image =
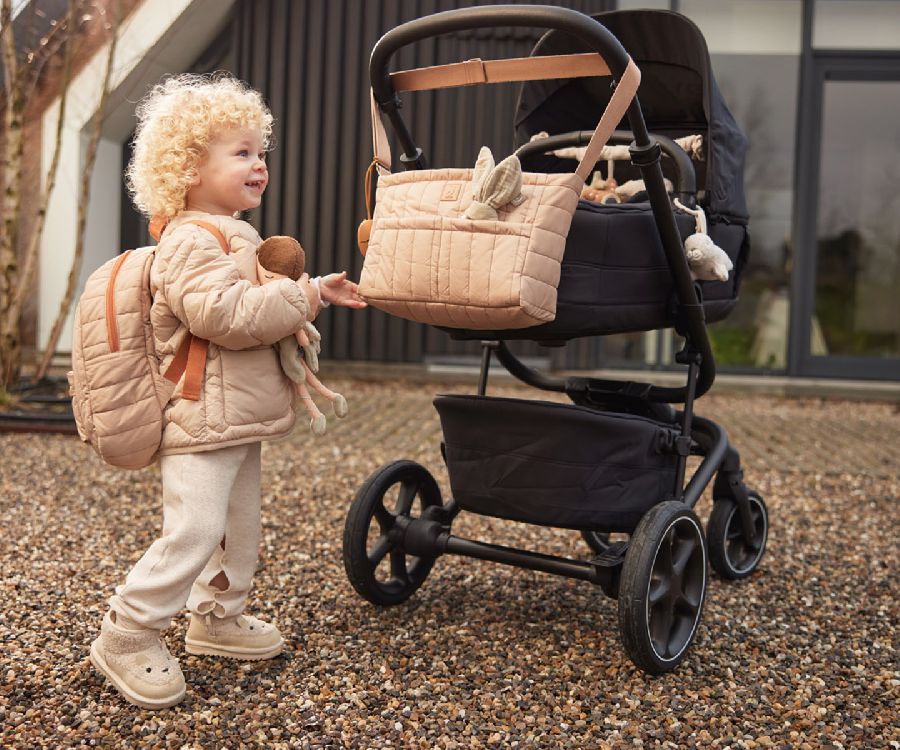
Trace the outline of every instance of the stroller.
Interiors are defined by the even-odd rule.
[[[453,338],[482,341],[483,355],[476,395],[440,395],[434,399],[444,435],[441,446],[453,497],[444,502],[434,477],[418,463],[401,459],[377,469],[361,487],[348,512],[343,537],[343,560],[350,583],[362,597],[380,606],[402,603],[422,585],[439,555],[457,554],[589,581],[617,600],[621,641],[630,660],[651,675],[674,670],[695,638],[706,592],[708,562],[723,579],[747,578],[757,567],[765,550],[769,517],[762,497],[744,485],[739,456],[721,427],[694,414],[694,401],[712,387],[715,367],[705,323],[724,318],[734,306],[749,244],[742,182],[745,141],[715,87],[704,39],[694,24],[678,14],[658,11],[615,11],[590,17],[568,9],[545,6],[484,6],[443,12],[404,24],[383,35],[372,52],[370,72],[375,100],[390,122],[404,152],[405,168],[424,168],[424,159],[399,114],[387,64],[399,47],[442,34],[485,27],[525,26],[549,28],[531,54],[548,55],[599,52],[617,79],[628,63],[627,49],[643,73],[640,104],[635,97],[627,111],[629,131],[616,131],[610,143],[627,144],[628,164],[616,164],[616,174],[643,178],[642,190],[626,202],[579,202],[566,240],[554,321],[502,331],[446,329]],[[673,328],[685,341],[675,360],[687,368],[684,388],[585,377],[556,378],[530,368],[511,352],[505,341],[519,338],[557,346],[578,337]],[[608,77],[527,81],[522,86],[516,123],[520,161],[531,171],[570,171],[572,150],[585,143],[612,93]],[[450,532],[460,510],[511,520],[579,531],[595,556],[583,561],[460,538]],[[727,253],[735,267],[727,282],[693,282],[682,242],[694,231],[698,204],[707,216],[709,237]],[[567,395],[572,404],[485,396],[492,357],[526,385]],[[712,480],[714,504],[705,532],[693,508]],[[689,456],[703,457],[692,476],[686,477]],[[611,160],[623,151],[613,148],[606,152]],[[673,184],[670,198],[663,173]]]

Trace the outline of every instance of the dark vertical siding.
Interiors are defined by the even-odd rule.
[[[369,109],[368,59],[373,45],[384,32],[405,21],[439,11],[488,3],[440,0],[239,0],[232,24],[234,73],[262,91],[275,115],[274,150],[269,157],[271,183],[262,207],[250,217],[263,236],[286,233],[297,237],[305,247],[312,274],[344,269],[358,279],[362,259],[356,248],[356,227],[364,215],[363,177],[372,155]],[[472,165],[480,145],[489,145],[497,156],[513,150],[513,120],[518,84],[507,84],[404,95],[404,113],[408,126],[433,167]],[[477,342],[453,342],[445,333],[370,310],[359,312],[330,308],[316,321],[323,333],[324,358],[384,361],[421,361],[425,356],[477,353]],[[480,58],[527,57],[543,29],[497,29],[473,31],[431,39],[399,51],[393,62],[395,70]],[[594,343],[575,342],[564,350],[547,350],[527,342],[514,344],[519,354],[551,356],[555,366],[588,366],[596,359]],[[588,13],[603,11],[614,5],[607,0],[550,1]]]

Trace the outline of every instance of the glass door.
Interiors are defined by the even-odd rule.
[[[801,127],[799,138],[807,141],[799,162],[798,226],[795,280],[796,317],[792,327],[792,363],[795,374],[873,379],[900,379],[900,129],[900,57],[893,55],[860,56],[824,54],[813,56],[814,89],[803,113],[807,127]]]

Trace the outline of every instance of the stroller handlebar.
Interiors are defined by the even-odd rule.
[[[393,101],[396,95],[387,65],[394,53],[406,45],[432,37],[459,31],[500,26],[535,27],[565,31],[577,37],[596,50],[608,65],[614,77],[618,79],[623,75],[630,60],[629,56],[616,37],[596,20],[571,9],[552,6],[498,5],[456,9],[442,12],[407,22],[385,33],[374,46],[370,60],[370,77],[376,100],[383,106]]]

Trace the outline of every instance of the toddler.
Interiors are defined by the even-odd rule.
[[[355,284],[339,273],[311,281],[308,276],[256,285],[256,249],[261,237],[236,214],[258,206],[269,180],[264,156],[271,136],[272,117],[259,94],[233,78],[184,75],[162,82],[138,105],[133,157],[126,173],[135,204],[161,233],[150,279],[153,300],[150,315],[161,372],[167,368],[185,334],[209,341],[199,395],[177,388],[166,409],[160,456],[163,510],[162,535],[147,550],[115,592],[90,653],[92,663],[128,701],[145,708],[164,708],[178,703],[185,695],[185,682],[177,661],[170,655],[160,635],[184,604],[192,612],[185,645],[187,652],[253,660],[273,658],[285,644],[277,627],[244,613],[260,544],[260,441],[285,436],[294,427],[293,385],[282,371],[274,344],[314,319],[323,304],[365,308]]]

